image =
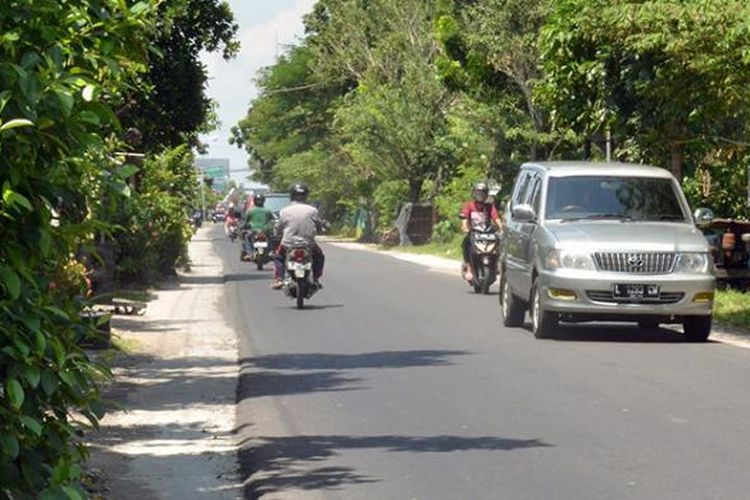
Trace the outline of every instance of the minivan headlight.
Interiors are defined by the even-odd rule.
[[[568,269],[591,270],[595,269],[593,261],[590,255],[580,251],[561,249],[551,249],[546,253],[544,265],[546,269],[554,270],[557,269]]]
[[[697,273],[704,274],[710,271],[712,262],[708,253],[681,253],[677,255],[675,267],[675,272],[682,273]]]

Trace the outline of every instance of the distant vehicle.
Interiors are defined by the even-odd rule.
[[[212,216],[213,223],[224,222],[226,215],[226,211],[227,209],[225,205],[219,202],[214,209]]]
[[[694,217],[698,226],[704,234],[709,242],[713,259],[715,264],[714,271],[718,285],[730,285],[735,288],[746,289],[750,286],[750,220],[715,218],[711,210],[703,208],[696,210]]]
[[[265,232],[261,231],[257,231],[252,235],[249,230],[241,230],[242,246],[240,258],[244,261],[248,260],[256,264],[256,270],[262,271],[265,264],[272,262],[273,258],[273,242]]]
[[[634,321],[645,329],[657,327],[661,323],[682,322],[686,339],[695,342],[707,340],[711,329],[715,280],[708,241],[696,227],[687,202],[676,179],[666,170],[647,166],[612,163],[554,162],[524,164],[515,182],[513,194],[506,210],[501,266],[500,302],[505,326],[523,325],[525,309],[529,308],[534,336],[544,338],[553,335],[560,321]]]
[[[275,218],[278,218],[280,211],[291,203],[290,197],[288,193],[265,193],[265,208],[269,209],[273,213]]]

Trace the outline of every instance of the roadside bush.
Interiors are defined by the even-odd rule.
[[[187,246],[193,231],[187,221],[188,211],[195,202],[197,187],[197,180],[193,165],[193,156],[185,146],[179,146],[145,162],[139,176],[140,182],[135,192],[124,202],[119,223],[122,229],[116,233],[119,254],[117,272],[119,281],[149,284],[166,275],[173,274],[176,266],[187,263]]]
[[[706,207],[713,210],[716,217],[727,218],[748,218],[747,198],[748,194],[748,177],[747,170],[750,165],[750,156],[743,155],[738,157],[709,159],[697,171],[694,175],[685,179],[683,185],[684,191],[692,208]]]
[[[373,197],[374,201],[374,205],[378,215],[378,226],[382,229],[386,229],[392,226],[398,216],[399,209],[406,199],[408,201],[409,187],[407,182],[403,180],[393,180],[380,183],[374,191]]]
[[[103,178],[110,151],[104,139],[118,127],[112,106],[145,57],[144,35],[149,29],[149,4],[142,2],[61,2],[57,0],[15,0],[0,3],[0,219],[0,394],[0,498],[78,498],[86,496],[80,485],[80,463],[87,453],[79,437],[84,419],[95,426],[101,413],[96,380],[106,369],[93,363],[78,345],[91,328],[80,316],[81,303],[74,293],[87,287],[78,266],[71,266],[71,255],[91,237],[99,225],[90,218],[92,204],[100,203],[99,193],[86,189]]]

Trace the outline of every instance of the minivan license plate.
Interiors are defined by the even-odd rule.
[[[614,287],[614,296],[618,298],[645,299],[652,299],[659,298],[660,294],[660,289],[659,285],[647,284],[616,284]]]

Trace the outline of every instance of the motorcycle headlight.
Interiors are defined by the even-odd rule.
[[[704,274],[710,271],[712,262],[708,253],[681,253],[677,255],[675,267],[675,272],[682,273],[693,273]]]
[[[544,264],[546,268],[551,270],[560,269],[570,269],[591,270],[595,269],[593,261],[590,255],[579,251],[560,249],[551,249],[546,255]]]

